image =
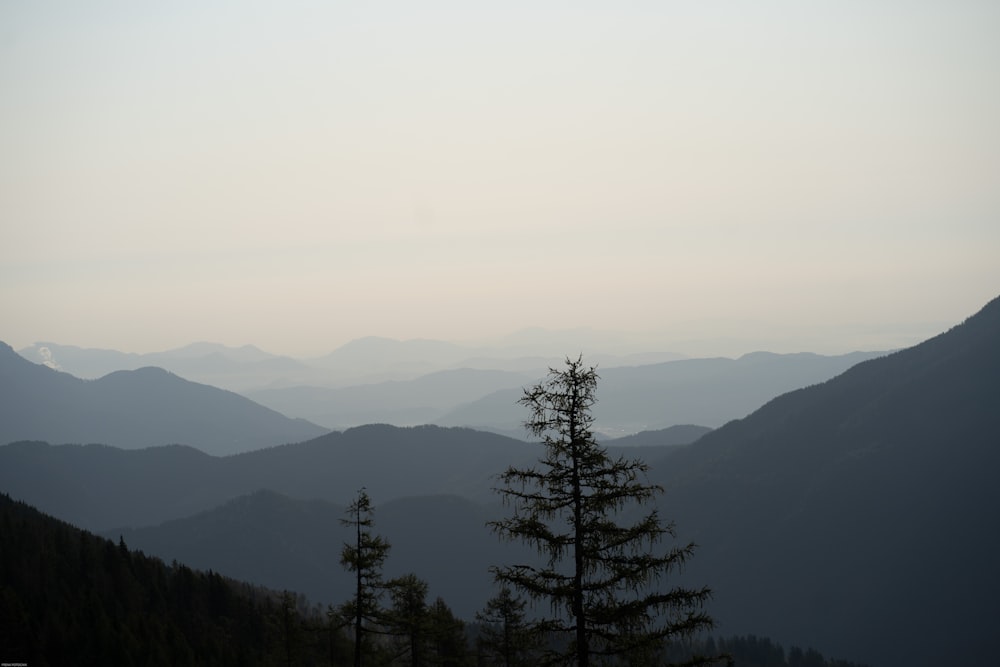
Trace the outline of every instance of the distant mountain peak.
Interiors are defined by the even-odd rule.
[[[53,442],[97,442],[129,448],[177,443],[192,445],[211,453],[225,454],[311,438],[327,430],[303,420],[292,419],[232,392],[189,381],[160,367],[148,366],[133,370],[115,371],[93,380],[84,380],[27,360],[5,344],[0,347],[0,394],[6,398],[0,404],[0,443],[22,440],[43,440]]]

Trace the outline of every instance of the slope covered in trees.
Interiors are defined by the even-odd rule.
[[[176,562],[168,566],[163,561],[70,526],[0,494],[0,660],[35,665],[165,665],[188,664],[237,665],[351,665],[351,648],[347,637],[324,616],[308,608],[301,597],[244,584],[211,572],[197,571]],[[427,606],[426,631],[438,639],[427,646],[428,657],[452,656],[431,664],[490,664],[490,651],[471,640],[484,629],[472,625],[463,641],[460,621],[451,616],[444,599],[438,598]],[[739,665],[751,667],[852,667],[847,663],[826,661],[814,651],[784,650],[768,640],[750,637],[708,641],[696,649],[729,652]],[[369,665],[406,664],[405,656],[393,662],[392,639]],[[447,625],[453,626],[459,635],[440,632]],[[450,636],[458,648],[441,645]]]
[[[342,635],[331,633],[320,616],[308,613],[300,598],[242,584],[213,573],[197,572],[183,565],[167,566],[161,561],[67,525],[5,495],[0,497],[0,660],[35,665],[156,665],[201,664],[244,666],[281,664],[328,665],[332,657],[343,665],[346,645]]]

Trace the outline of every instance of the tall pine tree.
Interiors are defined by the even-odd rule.
[[[566,641],[557,640],[545,655],[549,662],[587,666],[604,655],[636,665],[651,659],[662,645],[713,626],[703,607],[711,595],[708,588],[667,587],[666,577],[693,555],[694,544],[657,551],[664,537],[675,537],[674,525],[662,522],[655,508],[643,510],[636,521],[619,523],[619,517],[654,500],[663,489],[646,481],[647,466],[639,460],[612,457],[596,441],[592,431],[598,374],[578,359],[567,359],[563,370],[551,369],[545,381],[525,390],[520,403],[530,410],[525,427],[543,442],[544,454],[535,468],[509,468],[499,476],[503,486],[497,489],[513,514],[490,524],[502,539],[524,541],[546,557],[544,566],[518,565],[493,568],[498,583],[516,588],[535,600],[548,600],[552,613],[535,623],[536,629],[554,638],[566,634]]]

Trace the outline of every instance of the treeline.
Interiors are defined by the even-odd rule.
[[[242,665],[314,665],[347,664],[350,649],[341,632],[332,632],[321,615],[307,609],[303,599],[232,581],[212,572],[198,572],[177,563],[170,565],[42,514],[36,510],[3,494],[0,498],[0,661],[26,663],[32,667],[74,665],[179,665],[183,664]]]
[[[354,654],[345,609],[310,607],[303,597],[287,592],[280,593],[229,579],[213,572],[200,572],[175,562],[171,564],[62,522],[4,494],[0,496],[0,662],[25,663],[34,667],[96,664],[157,666],[202,664],[226,666],[281,665],[351,665]],[[388,605],[380,617],[382,625],[367,644],[366,665],[418,664],[457,667],[479,665],[467,625],[453,615],[442,599],[427,600],[427,584],[412,574],[392,581]]]
[[[692,652],[708,655],[725,655],[734,667],[867,667],[864,664],[835,659],[828,659],[814,649],[804,649],[793,646],[787,651],[780,645],[767,638],[749,635],[724,638],[710,637],[706,639],[693,641],[685,647],[668,647],[665,658],[669,662],[680,661]]]
[[[351,665],[353,648],[340,618],[332,618],[293,594],[274,592],[150,557],[42,514],[30,506],[0,494],[0,662],[24,662],[35,667],[96,664],[131,665]],[[466,625],[452,616],[440,599],[421,606],[418,587],[410,618],[422,647],[424,664],[481,666],[503,664],[481,640],[491,636],[488,621]],[[767,639],[750,636],[725,639],[710,638],[668,651],[669,661],[693,651],[711,655],[729,654],[737,667],[861,667],[850,662],[826,660],[814,650],[785,649]],[[401,638],[384,636],[371,654],[370,666],[410,662]]]

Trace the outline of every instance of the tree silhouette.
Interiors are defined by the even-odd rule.
[[[414,574],[410,573],[394,579],[388,585],[393,603],[385,616],[387,632],[403,639],[403,645],[397,657],[408,655],[410,667],[417,667],[423,664],[429,637],[429,618],[426,597],[428,589],[428,584]]]
[[[433,664],[443,667],[465,667],[471,664],[471,656],[469,652],[464,622],[455,616],[452,611],[441,597],[437,597],[427,611],[433,660]]]
[[[344,543],[340,562],[347,570],[355,573],[356,585],[354,598],[345,605],[345,615],[354,622],[354,667],[362,667],[363,639],[368,629],[365,624],[379,621],[380,602],[384,589],[382,578],[382,567],[390,549],[390,544],[383,538],[372,533],[374,511],[368,494],[363,489],[358,491],[358,496],[346,509],[347,519],[341,519],[342,524],[355,529],[355,540],[354,544]]]
[[[517,565],[492,568],[498,582],[525,592],[532,600],[549,600],[551,614],[533,623],[536,629],[551,636],[568,635],[573,640],[555,644],[544,653],[547,661],[589,666],[592,657],[613,656],[638,665],[650,660],[663,645],[712,626],[711,618],[701,609],[710,596],[709,589],[663,588],[667,575],[678,568],[693,554],[695,544],[672,548],[658,555],[654,550],[665,536],[675,537],[674,525],[662,523],[654,507],[629,524],[616,521],[624,512],[651,502],[663,489],[646,481],[647,466],[640,460],[614,459],[594,440],[592,425],[598,374],[578,359],[566,359],[564,370],[551,369],[545,381],[526,389],[519,403],[530,409],[526,429],[541,439],[545,449],[537,467],[519,469],[512,466],[499,476],[503,486],[496,490],[513,510],[512,516],[489,523],[501,539],[518,540],[535,547],[546,559],[545,566]],[[694,664],[710,662],[695,658]]]
[[[503,586],[499,593],[488,601],[484,609],[476,613],[476,620],[482,624],[478,643],[480,652],[492,658],[492,663],[506,667],[526,667],[534,662],[533,656],[539,647],[538,637],[531,631],[525,619],[525,611],[526,601],[514,596],[509,587]]]

